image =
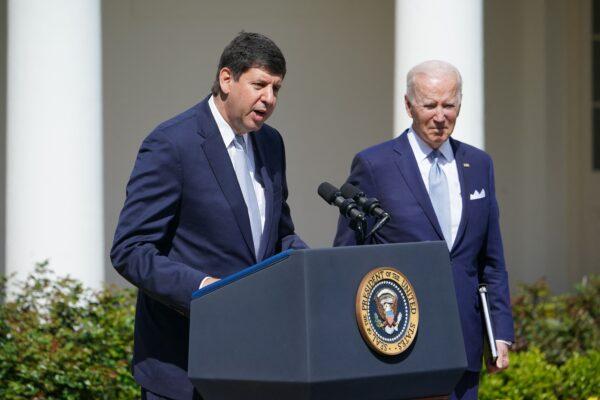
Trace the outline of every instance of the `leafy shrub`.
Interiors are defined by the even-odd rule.
[[[560,371],[558,367],[547,362],[541,352],[537,348],[533,348],[529,351],[511,355],[510,363],[510,367],[501,373],[493,374],[483,374],[480,384],[479,395],[482,400],[489,399],[558,399],[558,395],[557,388],[561,381]]]
[[[95,292],[83,287],[81,283],[69,278],[56,279],[46,266],[47,262],[37,265],[34,273],[18,286],[16,293],[0,306],[0,399],[133,399],[139,395],[139,389],[129,372],[129,362],[132,352],[135,291],[111,288]],[[6,294],[6,278],[0,282],[0,293],[4,298]]]
[[[541,351],[536,347],[532,347],[530,350],[512,354],[510,367],[504,372],[492,375],[484,373],[481,378],[479,395],[482,400],[491,399],[586,399],[597,398],[600,394],[600,350],[593,350],[583,355],[576,354],[560,367],[548,362]]]
[[[546,281],[540,281],[532,285],[521,285],[522,294],[516,297],[513,302],[513,310],[516,340],[512,350],[518,351],[525,351],[533,344],[543,351],[547,360],[554,364],[559,365],[563,364],[575,353],[582,353],[592,349],[600,349],[600,276],[593,276],[576,285],[574,293],[552,296]]]
[[[597,399],[600,395],[600,276],[594,276],[577,285],[573,293],[555,296],[551,295],[548,284],[543,280],[531,285],[522,285],[518,296],[513,300],[513,310],[516,340],[510,358],[510,368],[502,373],[490,375],[483,371],[480,384],[480,398],[485,399]]]
[[[561,385],[561,392],[565,399],[580,399],[596,397],[600,397],[600,350],[590,351],[586,356],[581,356],[577,354],[566,362],[561,368],[563,372],[563,379]]]

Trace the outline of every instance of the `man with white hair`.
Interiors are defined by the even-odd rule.
[[[348,182],[359,187],[370,197],[377,197],[382,205],[393,217],[373,238],[373,243],[394,243],[444,240],[448,246],[468,363],[468,369],[452,394],[452,399],[476,399],[483,349],[483,317],[478,298],[478,285],[486,283],[499,356],[495,364],[487,364],[488,371],[494,372],[508,368],[508,348],[514,339],[513,321],[510,305],[508,282],[499,223],[499,208],[496,200],[492,159],[484,151],[451,138],[460,110],[462,95],[462,79],[458,70],[449,63],[441,61],[426,61],[412,68],[407,75],[406,110],[413,124],[397,138],[369,148],[357,154],[353,161]],[[334,245],[355,245],[354,233],[347,227],[346,222],[340,219]]]

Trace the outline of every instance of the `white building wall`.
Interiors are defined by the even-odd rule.
[[[567,290],[585,274],[600,273],[600,248],[597,244],[600,232],[600,173],[591,171],[591,119],[590,42],[586,34],[591,22],[589,2],[551,1],[536,0],[532,1],[507,0],[500,2],[486,2],[485,16],[486,134],[486,148],[494,157],[506,255],[512,282],[532,282],[544,276],[556,290]]]
[[[7,43],[6,32],[6,0],[0,0],[0,27],[4,27],[0,34],[0,274],[5,274],[5,233],[3,227],[5,227],[5,218],[6,214],[5,210],[6,202],[6,177],[5,173],[6,157],[6,80],[7,76],[6,69],[6,47]]]

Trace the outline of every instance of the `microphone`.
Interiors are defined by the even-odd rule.
[[[326,202],[339,208],[340,214],[353,220],[364,220],[365,218],[364,213],[359,210],[354,200],[343,197],[339,189],[327,182],[324,182],[319,185],[318,190],[318,195],[326,201]]]
[[[381,208],[379,201],[375,198],[367,198],[364,192],[363,192],[357,187],[349,183],[345,183],[341,188],[341,193],[343,197],[349,199],[353,199],[360,208],[367,214],[375,217],[379,219],[385,218],[389,220],[390,216],[386,211]]]

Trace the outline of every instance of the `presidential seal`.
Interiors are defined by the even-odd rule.
[[[389,355],[397,355],[408,349],[416,336],[419,320],[419,312],[417,298],[412,285],[402,273],[391,267],[375,268],[364,276],[359,286],[356,298],[356,315],[359,328],[364,339],[370,347],[380,354]]]

